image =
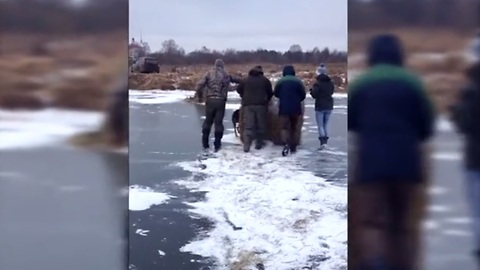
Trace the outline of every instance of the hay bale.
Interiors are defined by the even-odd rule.
[[[281,137],[281,126],[280,119],[278,116],[278,104],[277,100],[273,99],[272,100],[269,106],[267,118],[267,129],[266,140],[270,141],[275,145],[283,145]],[[240,109],[240,121],[239,123],[240,139],[243,144],[244,136],[243,132],[244,128],[243,111],[241,106]],[[299,140],[297,143],[299,146],[301,143],[302,127],[303,127],[304,118],[302,117],[299,122],[297,126],[296,131],[298,135]],[[304,112],[305,108],[303,102],[302,104],[303,108],[302,109]]]

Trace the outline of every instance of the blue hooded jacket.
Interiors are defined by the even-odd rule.
[[[288,65],[283,68],[283,76],[276,84],[274,88],[274,94],[279,100],[279,116],[286,115],[302,115],[302,102],[306,97],[306,91],[305,87],[303,83],[299,78],[295,76],[295,71],[294,66]]]
[[[404,181],[417,182],[422,181],[423,177],[421,143],[432,136],[435,118],[433,108],[419,77],[403,68],[404,60],[403,50],[399,40],[394,35],[379,35],[373,39],[369,45],[367,61],[369,66],[369,70],[354,80],[349,87],[348,114],[348,130],[356,133],[358,137],[357,145],[358,155],[357,173],[354,177],[357,181],[366,182],[389,181]]]

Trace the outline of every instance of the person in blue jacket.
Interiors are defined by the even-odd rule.
[[[295,68],[291,65],[286,65],[283,69],[283,76],[276,84],[274,88],[274,96],[279,99],[279,110],[278,114],[281,124],[281,136],[284,147],[282,151],[282,155],[285,156],[290,152],[295,153],[300,140],[299,136],[299,132],[297,132],[297,127],[303,116],[303,110],[302,103],[306,97],[306,91],[304,83],[299,78],[295,76]]]
[[[423,158],[422,143],[427,141],[433,134],[435,119],[433,106],[419,77],[403,67],[405,60],[401,42],[396,36],[388,34],[375,36],[370,42],[367,53],[368,69],[350,84],[348,94],[348,131],[356,135],[356,163],[348,166],[354,166],[354,173],[349,175],[349,189],[356,189],[359,195],[357,204],[361,225],[359,246],[363,265],[361,269],[414,269],[417,259],[414,232],[410,219],[413,215],[415,196],[420,191],[425,180]]]

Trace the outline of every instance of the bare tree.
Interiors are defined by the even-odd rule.
[[[292,45],[291,45],[288,51],[292,53],[302,52],[302,49],[300,45],[296,44]]]

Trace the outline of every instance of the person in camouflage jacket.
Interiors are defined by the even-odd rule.
[[[223,120],[224,116],[228,92],[232,78],[224,69],[224,63],[222,59],[217,59],[213,69],[209,70],[197,85],[195,94],[200,102],[205,101],[206,108],[205,109],[205,115],[206,117],[202,126],[202,145],[205,150],[209,148],[209,137],[212,125],[214,125],[214,144],[215,152],[221,149],[221,140],[223,136],[224,130]]]

